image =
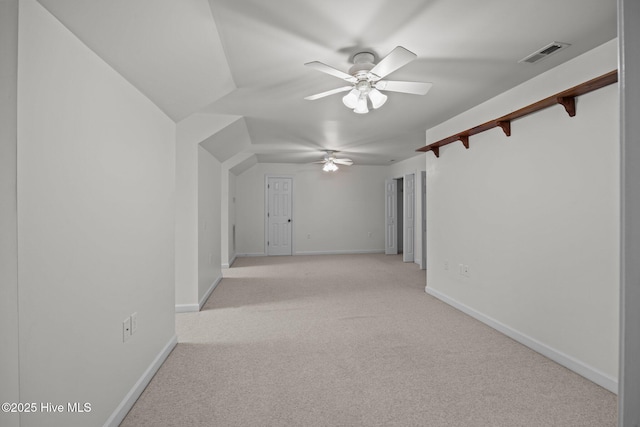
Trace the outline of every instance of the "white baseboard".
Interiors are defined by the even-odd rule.
[[[383,249],[379,250],[344,250],[322,251],[294,251],[293,254],[294,256],[301,255],[330,255],[353,254],[373,254],[384,253]],[[235,257],[263,257],[268,255],[264,253],[238,253]]]
[[[134,385],[104,424],[104,427],[116,427],[121,423],[158,370],[176,345],[178,336],[174,335],[155,358],[150,365]]]
[[[615,394],[618,394],[618,380],[584,363],[514,329],[494,319],[487,316],[464,304],[457,301],[438,291],[425,286],[425,292],[482,322],[509,337],[565,367],[597,384]]]
[[[210,287],[200,300],[198,304],[175,304],[175,313],[199,312],[202,308],[204,304],[209,297],[213,291],[215,289],[222,279],[222,274],[220,274],[211,285]]]
[[[200,311],[209,297],[213,291],[215,289],[222,279],[222,273],[220,273],[220,274],[214,281],[211,285],[210,287],[200,300],[199,303],[198,310],[196,311]]]
[[[293,254],[296,255],[333,255],[354,254],[375,254],[384,253],[384,250],[336,250],[334,251],[298,251]]]
[[[198,312],[200,308],[199,304],[176,304],[175,307],[175,313]]]
[[[237,256],[238,255],[234,254],[229,263],[224,263],[220,266],[223,268],[230,268],[236,260]]]

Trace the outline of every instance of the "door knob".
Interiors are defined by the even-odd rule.
[[[288,219],[289,224],[291,221],[291,219]]]

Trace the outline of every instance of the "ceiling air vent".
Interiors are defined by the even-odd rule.
[[[554,42],[545,46],[517,62],[522,63],[534,63],[539,61],[553,54],[570,46],[570,44],[561,42]]]

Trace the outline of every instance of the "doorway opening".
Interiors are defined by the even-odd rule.
[[[386,214],[385,224],[386,228],[385,237],[385,254],[403,254],[403,262],[415,262],[415,252],[414,243],[416,239],[415,232],[416,227],[415,220],[415,173],[411,173],[399,178],[388,179],[385,183],[385,206]]]
[[[397,214],[397,230],[396,234],[397,238],[397,253],[401,255],[404,251],[404,220],[403,222],[404,214],[404,178],[397,178],[395,180],[397,184],[398,194],[396,206]]]

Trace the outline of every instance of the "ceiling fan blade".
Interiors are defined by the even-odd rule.
[[[342,165],[346,165],[348,166],[353,165],[353,161],[350,159],[342,158],[338,158],[340,159],[334,159],[334,163]]]
[[[317,94],[309,96],[304,98],[306,100],[314,100],[328,96],[336,93],[345,92],[345,91],[353,89],[353,86],[345,86],[343,87],[331,90]]]
[[[378,80],[383,78],[389,74],[407,64],[417,58],[417,55],[401,46],[396,46],[391,52],[369,71],[369,74],[374,75],[374,80]]]
[[[311,162],[314,164],[323,164],[327,162],[327,160],[323,160],[319,161]]]
[[[308,66],[317,70],[331,75],[345,80],[352,83],[356,83],[357,79],[349,74],[327,65],[318,61],[315,61],[304,64],[304,65]]]
[[[432,86],[432,83],[424,82],[416,82],[394,81],[389,81],[381,80],[374,84],[375,88],[380,90],[398,92],[421,95],[425,95],[429,90]]]

